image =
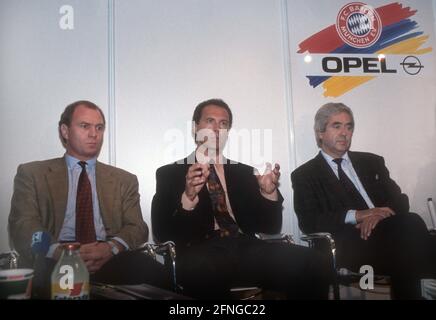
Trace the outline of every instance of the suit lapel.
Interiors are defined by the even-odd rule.
[[[60,231],[63,225],[67,203],[68,195],[68,172],[65,160],[65,158],[59,158],[53,164],[49,166],[47,175],[46,176],[47,182],[49,187],[49,191],[52,197],[51,201],[52,199],[55,221],[55,238],[56,240],[59,236]]]
[[[371,167],[370,167],[368,162],[364,163],[362,162],[362,158],[357,154],[352,152],[348,152],[349,157],[352,163],[354,169],[359,179],[365,190],[372,202],[374,202],[375,196],[374,198],[373,189],[370,185],[370,181],[371,179],[375,179],[376,181],[377,177],[376,176],[372,177],[374,173],[371,173]]]
[[[115,194],[115,190],[116,186],[114,177],[110,173],[103,164],[97,161],[96,166],[96,178],[97,194],[99,202],[100,212],[101,218],[102,216],[103,223],[106,228],[113,224],[111,223],[113,216],[113,205]]]
[[[348,199],[348,195],[330,166],[329,165],[320,152],[315,159],[318,165],[319,174],[320,180],[325,182],[327,185],[327,190],[333,191],[331,194],[338,198],[341,203],[342,203],[344,207],[347,207],[349,202]]]
[[[355,170],[357,175],[362,183],[363,184],[364,184],[365,176],[367,176],[366,172],[365,171],[365,166],[362,166],[361,164],[360,157],[354,153],[349,151],[348,154],[354,169]]]

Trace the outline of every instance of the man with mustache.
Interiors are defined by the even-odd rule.
[[[294,206],[302,231],[306,233],[323,232],[331,233],[336,242],[338,265],[358,272],[362,265],[372,265],[376,274],[390,275],[392,279],[392,297],[398,299],[420,299],[419,279],[431,275],[431,270],[436,271],[431,258],[433,254],[430,235],[424,222],[419,215],[409,212],[408,197],[402,193],[399,187],[390,177],[383,158],[375,154],[350,151],[351,143],[355,125],[352,110],[341,103],[328,103],[321,107],[316,114],[314,127],[316,140],[321,150],[315,158],[302,165],[293,172],[291,176],[294,193]]]
[[[229,289],[238,286],[255,286],[285,292],[288,299],[327,299],[329,280],[328,261],[315,251],[304,247],[282,243],[268,243],[258,239],[253,235],[258,232],[267,233],[277,233],[281,231],[283,199],[278,189],[280,165],[270,166],[263,175],[256,175],[252,167],[225,159],[222,154],[233,119],[232,113],[228,105],[220,99],[210,99],[199,104],[194,111],[193,118],[197,148],[191,155],[181,161],[158,168],[156,175],[157,181],[155,194],[152,204],[152,219],[154,234],[158,241],[175,241],[177,250],[177,277],[186,294],[201,299],[220,298],[229,298]]]

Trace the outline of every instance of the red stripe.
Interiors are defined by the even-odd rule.
[[[327,53],[332,51],[339,47],[343,46],[344,43],[337,33],[336,30],[335,25],[332,25],[327,28],[319,32],[308,38],[299,44],[299,49],[298,53],[303,53],[307,51],[311,53]]]
[[[383,26],[388,26],[392,24],[397,23],[404,19],[406,19],[414,15],[418,10],[413,10],[409,7],[403,8],[401,3],[396,3],[388,4],[388,5],[380,7],[376,9],[377,13],[379,14],[382,21]]]
[[[344,43],[337,33],[335,25],[332,25],[315,34],[300,43],[298,53],[303,53],[307,51],[310,53],[329,53],[344,45]],[[411,10],[410,7],[403,7],[401,3],[396,2],[377,8],[376,10],[382,21],[382,26],[387,26],[399,22],[412,16],[418,11],[416,10]]]

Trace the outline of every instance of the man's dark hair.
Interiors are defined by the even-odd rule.
[[[92,102],[84,100],[82,100],[74,102],[67,106],[61,115],[58,126],[59,135],[61,140],[64,145],[66,144],[66,140],[63,137],[61,131],[61,127],[64,123],[67,127],[70,127],[73,115],[77,107],[82,106],[93,110],[97,110],[101,115],[103,120],[103,124],[105,125],[105,117],[102,111],[97,105]]]
[[[227,104],[221,99],[209,99],[198,104],[194,111],[192,119],[192,121],[198,124],[201,118],[203,109],[208,106],[212,105],[220,107],[226,110],[229,116],[229,128],[233,127],[232,126],[233,116],[231,110]]]

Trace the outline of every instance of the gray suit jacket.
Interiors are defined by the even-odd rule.
[[[68,172],[64,157],[49,160],[27,163],[19,166],[14,182],[14,192],[12,198],[9,219],[9,233],[13,248],[18,251],[24,265],[31,265],[32,258],[31,251],[31,238],[33,233],[37,231],[46,231],[51,235],[52,241],[57,242],[64,220],[67,203],[68,189]],[[96,183],[101,215],[108,237],[120,237],[133,249],[147,240],[148,236],[148,229],[142,217],[137,177],[123,170],[97,162],[96,167]]]

